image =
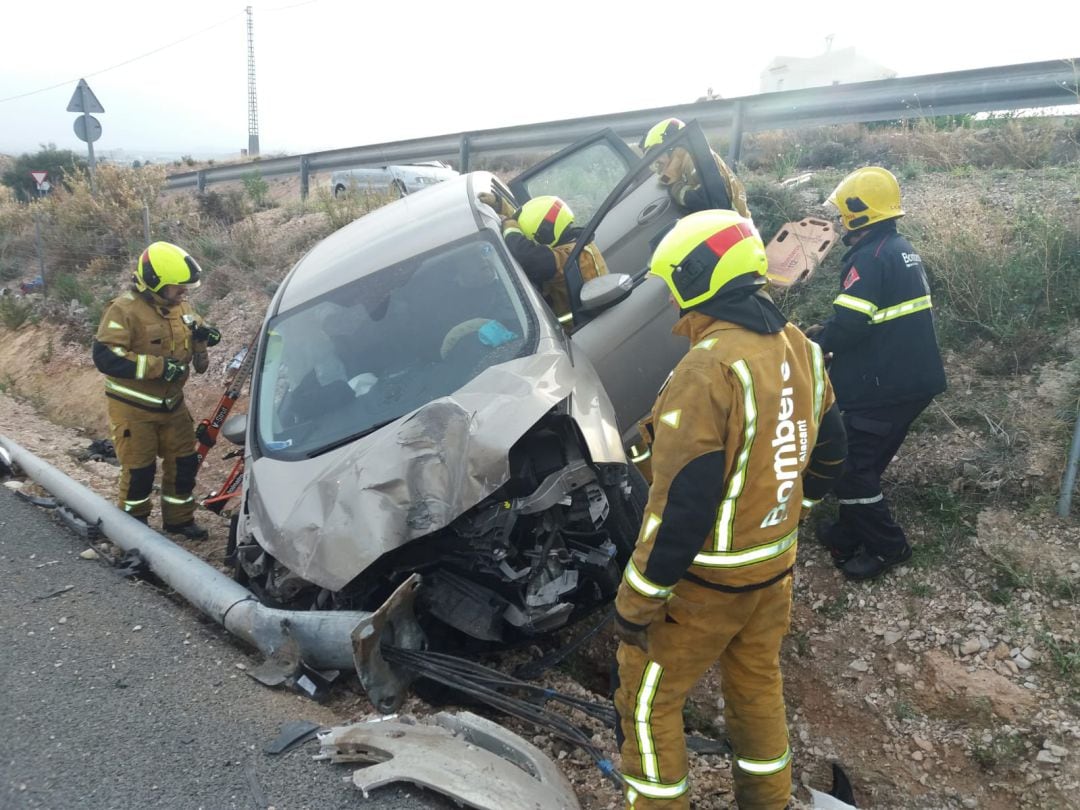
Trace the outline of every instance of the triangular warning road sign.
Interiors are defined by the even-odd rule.
[[[45,182],[48,175],[48,171],[31,171],[30,174],[36,183],[39,187]]]
[[[73,95],[66,108],[68,112],[89,113],[103,113],[104,109],[84,79],[80,79],[79,83],[73,94]]]

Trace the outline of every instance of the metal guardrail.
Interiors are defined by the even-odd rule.
[[[302,195],[307,196],[309,173],[360,165],[400,163],[421,160],[457,160],[464,172],[468,169],[470,155],[480,153],[494,154],[565,145],[605,128],[634,141],[655,122],[667,117],[698,120],[706,130],[730,130],[729,162],[738,162],[743,133],[835,124],[995,111],[1005,111],[1076,104],[1080,98],[1080,57],[1073,59],[1022,64],[780,92],[486,130],[451,134],[248,162],[168,175],[166,189],[195,187],[201,191],[210,183],[240,179],[256,170],[263,177],[300,173]]]

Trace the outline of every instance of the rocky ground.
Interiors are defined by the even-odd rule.
[[[832,762],[841,762],[852,778],[860,808],[947,808],[1060,808],[1080,806],[1080,525],[1054,516],[1060,476],[1072,429],[1080,371],[1080,331],[1064,333],[1033,362],[1025,361],[1023,347],[1005,364],[992,348],[973,344],[946,355],[951,388],[923,415],[889,471],[886,491],[915,548],[913,560],[876,583],[850,584],[833,567],[808,526],[800,545],[794,615],[782,658],[797,783],[827,790]],[[68,344],[46,326],[27,325],[0,340],[0,432],[105,496],[112,497],[118,469],[107,463],[77,460],[92,439],[105,437],[104,398],[85,346]],[[208,414],[222,392],[225,363],[259,324],[272,288],[260,280],[209,304],[208,318],[226,334],[209,373],[189,384],[189,398],[196,418]],[[606,701],[614,645],[603,632],[583,650],[543,677],[548,687]],[[585,755],[514,721],[506,722],[561,762],[587,810],[620,807],[621,799]],[[732,807],[729,765],[724,755],[691,756],[696,808]],[[707,737],[723,738],[723,702],[715,671],[695,688],[685,714],[688,730]],[[212,539],[186,547],[214,565],[223,565],[227,521],[204,513]],[[366,700],[347,687],[335,692],[329,707],[342,722],[373,716]],[[911,186],[911,208],[933,205],[958,179],[937,174]],[[1016,191],[1010,178],[987,176],[968,196],[999,200],[1007,210]],[[216,448],[200,475],[199,495],[218,485],[232,464]],[[613,734],[581,716],[598,746],[618,762]],[[1049,175],[1040,189],[1062,184],[1064,195],[1075,194],[1076,180]],[[494,663],[507,669],[537,651],[523,651]],[[422,715],[432,708],[415,697],[405,710]],[[274,211],[264,213],[268,232],[281,226]],[[810,521],[827,517],[828,503]]]

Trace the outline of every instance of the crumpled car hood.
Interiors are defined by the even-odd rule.
[[[377,432],[311,460],[285,461],[264,457],[254,462],[249,482],[247,526],[261,546],[297,575],[328,590],[339,590],[386,552],[442,528],[496,490],[509,479],[508,450],[544,414],[570,395],[580,374],[563,351],[553,350],[490,367],[453,395],[437,399]]]

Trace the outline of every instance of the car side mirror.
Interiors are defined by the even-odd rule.
[[[631,276],[626,274],[606,274],[586,281],[580,291],[581,310],[588,312],[597,312],[610,307],[620,302],[630,295],[633,289],[633,281]]]
[[[228,418],[223,425],[221,432],[224,437],[230,442],[236,445],[244,446],[245,442],[247,427],[247,414],[237,414]]]

